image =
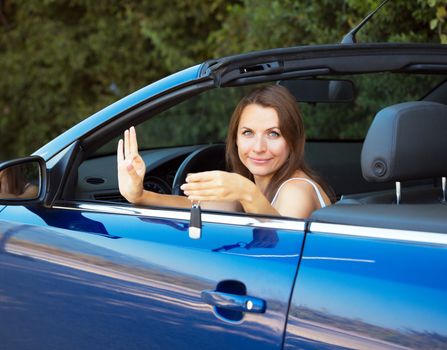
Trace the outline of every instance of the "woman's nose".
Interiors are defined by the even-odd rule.
[[[256,152],[264,152],[266,149],[266,141],[263,136],[258,136],[257,138],[256,136],[255,142],[253,146],[253,150]]]

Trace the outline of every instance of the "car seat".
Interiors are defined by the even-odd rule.
[[[447,105],[434,102],[420,101],[396,104],[385,108],[378,112],[370,127],[362,147],[361,158],[362,175],[369,182],[396,182],[396,191],[384,191],[365,194],[351,195],[340,200],[339,204],[408,203],[428,203],[445,202],[445,187],[447,172]],[[401,186],[401,182],[408,181],[422,180],[425,179],[432,179],[431,184],[415,186],[407,189]],[[441,189],[436,185],[441,182]]]

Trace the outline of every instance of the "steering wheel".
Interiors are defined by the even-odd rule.
[[[184,184],[188,173],[192,173],[213,170],[225,170],[225,144],[215,144],[213,145],[207,145],[200,148],[191,153],[180,165],[175,175],[172,188],[172,195],[184,195],[183,191],[179,187]]]

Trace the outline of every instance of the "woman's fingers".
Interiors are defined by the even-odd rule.
[[[123,150],[122,149],[121,154],[123,154],[124,159],[132,159],[136,158],[139,154],[138,153],[138,144],[137,140],[136,131],[133,125],[130,129],[126,129],[124,132]],[[120,143],[117,145],[120,146]]]
[[[215,200],[224,201],[238,201],[244,196],[245,186],[244,181],[248,181],[240,175],[217,170],[215,171],[210,171],[192,174],[188,174],[186,181],[181,187],[185,194],[191,200],[202,200],[211,201]]]
[[[118,183],[120,192],[129,202],[133,203],[137,202],[143,193],[143,181],[145,170],[144,162],[138,153],[138,146],[137,144],[135,128],[131,127],[130,129],[124,131],[124,139],[118,140],[117,153],[118,177]]]
[[[209,188],[207,189],[184,190],[185,195],[189,196],[191,195],[210,196],[214,196],[222,192],[221,190],[214,188]]]
[[[232,201],[236,200],[232,194],[232,193],[222,188],[215,188],[213,189],[193,191],[184,191],[184,193],[190,201]]]
[[[130,135],[129,130],[125,130],[124,135],[124,153],[125,159],[129,159],[130,155]]]
[[[215,180],[219,175],[222,171],[207,171],[205,172],[195,173],[187,175],[186,180],[187,183],[200,182],[206,182]]]
[[[203,193],[211,191],[211,193],[215,193],[217,191],[222,187],[223,181],[220,181],[220,172],[216,171],[210,171],[206,172],[190,174],[187,175],[186,182],[180,187],[186,195],[193,193],[193,192],[198,193],[198,192]]]
[[[216,200],[228,200],[227,196],[231,191],[229,188],[230,184],[224,181],[225,173],[220,171],[209,171],[200,173],[188,174],[187,179],[186,178],[187,183],[183,184],[181,188],[186,196],[191,200],[205,200],[209,201]]]
[[[184,191],[189,191],[200,190],[211,189],[216,187],[216,185],[214,181],[210,180],[211,181],[205,181],[189,182],[182,185],[181,185],[180,189]]]
[[[218,201],[216,200],[224,201],[225,199],[219,196],[217,196],[214,194],[210,194],[206,195],[201,193],[199,194],[193,194],[187,195],[187,198],[191,201]]]
[[[118,164],[122,163],[124,160],[124,154],[123,145],[124,143],[122,139],[120,139],[118,143],[117,150],[117,158]]]
[[[136,132],[135,127],[132,126],[129,130],[129,149],[130,155],[133,159],[134,158],[138,156],[138,146]]]
[[[121,138],[118,142],[117,151],[117,157],[118,167],[121,171],[125,170],[131,177],[135,177],[138,175],[136,170],[133,164],[134,158],[130,156],[129,147],[129,130],[126,130],[124,134],[124,142]]]

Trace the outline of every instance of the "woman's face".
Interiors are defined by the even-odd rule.
[[[270,107],[265,107],[255,104],[249,104],[243,110],[239,122],[237,133],[237,139],[238,154],[241,161],[256,178],[263,177],[271,178],[278,169],[285,163],[289,156],[290,151],[285,139],[282,135],[279,128],[279,118],[275,109]]]

